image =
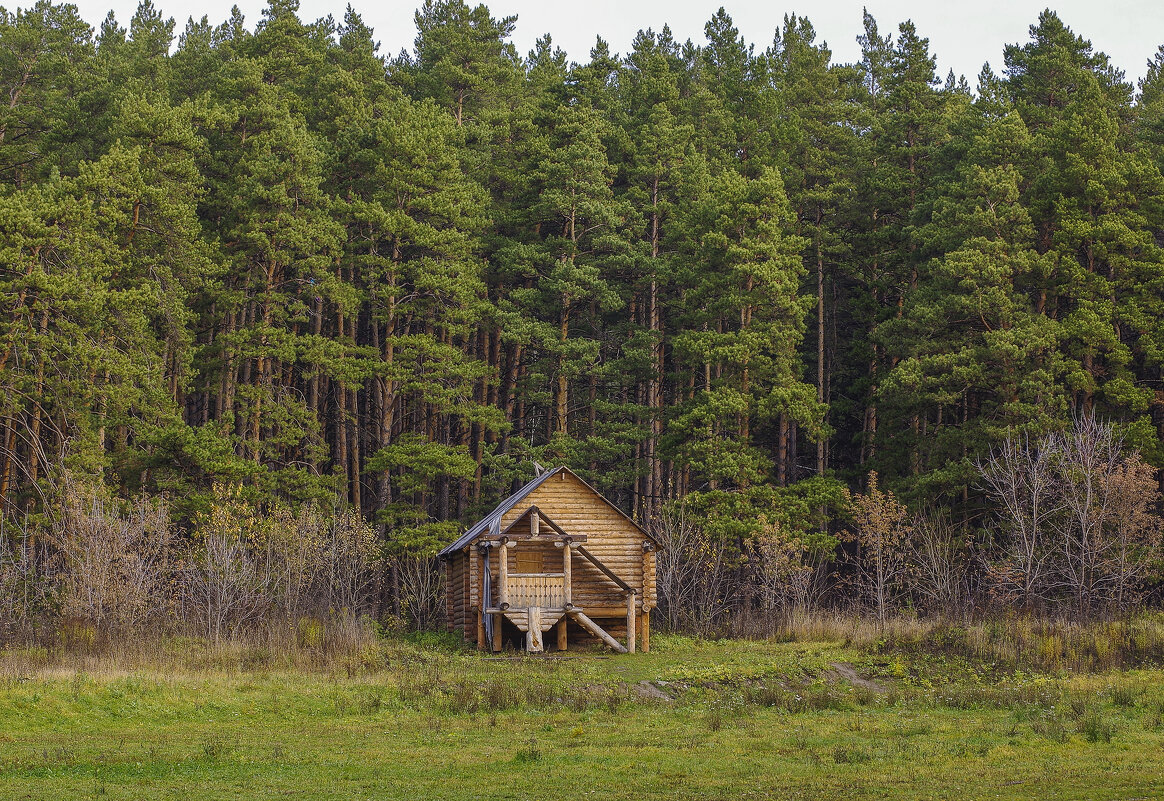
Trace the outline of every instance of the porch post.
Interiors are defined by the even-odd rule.
[[[636,652],[636,605],[635,600],[636,596],[634,591],[627,592],[627,651],[632,654]]]
[[[508,568],[508,549],[513,544],[507,540],[502,540],[499,552],[498,575],[498,597],[499,601],[498,605],[500,609],[504,610],[508,609],[509,605]]]

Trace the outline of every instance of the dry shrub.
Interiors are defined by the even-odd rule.
[[[329,515],[310,505],[296,512],[280,506],[264,516],[226,488],[217,488],[214,507],[196,521],[194,533],[196,547],[184,563],[184,598],[187,616],[199,621],[206,636],[213,640],[237,636],[249,627],[279,624],[291,636],[301,636],[305,620],[322,617],[337,621],[353,619],[369,608],[379,557],[374,529],[355,513],[344,511]],[[311,646],[317,645],[324,635],[314,637]]]
[[[53,528],[52,542],[60,562],[56,575],[61,612],[67,618],[79,619],[105,631],[129,631],[163,620],[172,613],[171,580],[174,556],[174,545],[166,505],[162,499],[137,498],[122,509],[102,492],[68,480],[62,489],[60,515]]]
[[[846,491],[846,499],[853,518],[853,529],[844,536],[845,540],[857,544],[856,553],[850,554],[848,560],[853,569],[852,584],[859,597],[875,611],[879,621],[885,622],[897,598],[904,588],[904,580],[908,570],[908,538],[911,532],[906,509],[891,492],[883,492],[879,489],[877,473],[870,472],[867,491],[861,495]]]

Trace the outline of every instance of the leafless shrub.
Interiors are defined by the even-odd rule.
[[[795,612],[805,610],[810,603],[813,567],[805,563],[807,549],[803,541],[790,535],[780,523],[761,518],[759,531],[750,544],[753,581],[756,585],[762,616],[768,635],[773,634],[780,624]]]
[[[331,613],[355,613],[366,610],[377,579],[382,560],[378,546],[376,530],[355,511],[346,510],[326,517],[327,522],[326,537],[320,561],[324,583],[323,596]],[[438,596],[441,591],[439,583],[436,590]]]
[[[186,613],[200,622],[207,637],[216,643],[225,636],[234,636],[249,623],[257,619],[272,606],[275,581],[269,551],[266,560],[258,559],[254,545],[268,542],[265,521],[244,504],[220,490],[214,506],[195,523],[196,545],[184,564]]]
[[[722,539],[712,537],[688,515],[685,505],[679,504],[665,508],[652,524],[652,533],[660,545],[657,567],[657,585],[668,626],[673,630],[688,629],[702,635],[710,634],[728,609],[728,581],[730,570],[729,547]]]
[[[12,638],[19,632],[28,630],[36,617],[44,608],[49,586],[41,568],[44,562],[44,546],[38,544],[26,525],[15,528],[6,525],[4,531],[0,532],[0,643]]]
[[[931,513],[914,515],[909,540],[907,582],[916,599],[925,610],[940,617],[953,615],[964,607],[966,582],[968,566],[965,538],[961,530],[954,526],[943,513]]]
[[[402,612],[413,621],[418,628],[423,629],[431,627],[443,613],[444,573],[441,563],[435,556],[421,555],[401,555],[394,558],[399,577]]]

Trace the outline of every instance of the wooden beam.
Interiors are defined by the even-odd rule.
[[[592,554],[583,546],[578,546],[578,552],[623,590],[630,593],[634,592],[633,588],[620,578],[612,571]]]
[[[537,507],[533,507],[530,514],[530,531],[532,536],[539,536],[540,532],[539,512]]]
[[[643,653],[649,653],[650,649],[650,609],[644,606],[641,618],[640,634]]]
[[[557,624],[557,651],[568,651],[568,632],[567,628],[568,624],[567,618],[564,615]]]
[[[572,541],[579,541],[583,542],[587,540],[587,535],[570,534],[565,531],[548,516],[544,511],[538,508],[539,522],[547,525],[556,533],[562,537]]]
[[[627,651],[632,654],[636,652],[636,610],[635,593],[628,591],[627,598]]]
[[[495,544],[501,541],[526,540],[533,539],[529,533],[513,533],[507,529],[496,535],[482,535],[478,541],[483,542],[490,542]]]
[[[504,617],[503,613],[493,613],[493,630],[492,651],[496,653],[502,651],[502,632]]]
[[[578,609],[568,610],[567,614],[572,617],[586,630],[597,637],[614,650],[619,653],[627,653],[627,649],[613,637]]]

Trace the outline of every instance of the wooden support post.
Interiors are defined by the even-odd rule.
[[[627,651],[632,654],[636,652],[636,612],[635,593],[629,592],[627,595]]]
[[[568,610],[572,605],[572,546],[570,542],[566,541],[563,548],[563,591],[564,605]]]
[[[540,533],[540,520],[538,511],[536,508],[531,511],[530,526],[531,535],[537,537]]]
[[[643,653],[649,653],[650,649],[650,609],[644,606],[641,618],[641,624],[640,631],[642,650]]]
[[[489,646],[485,641],[484,610],[489,604],[489,598],[485,597],[486,579],[486,572],[489,568],[485,553],[479,548],[474,548],[477,570],[478,585],[477,622],[477,641],[476,646],[478,650],[485,650]]]
[[[504,615],[500,613],[493,613],[493,632],[492,651],[496,653],[502,651],[502,632]]]
[[[527,653],[538,653],[543,651],[541,623],[541,611],[539,607],[532,606],[527,608],[527,622],[528,626],[527,635]]]
[[[567,617],[563,616],[557,624],[557,651],[568,651],[568,624]]]
[[[627,649],[613,637],[600,627],[579,609],[569,610],[568,614],[582,626],[586,630],[601,640],[612,649],[619,653],[627,653]]]
[[[503,540],[498,551],[499,555],[498,568],[498,607],[503,610],[508,609],[509,605],[508,570],[508,550],[512,543],[507,540]]]
[[[649,609],[654,600],[651,590],[655,579],[653,567],[653,558],[652,553],[655,547],[649,543],[644,543],[642,557],[642,606],[644,610]]]

